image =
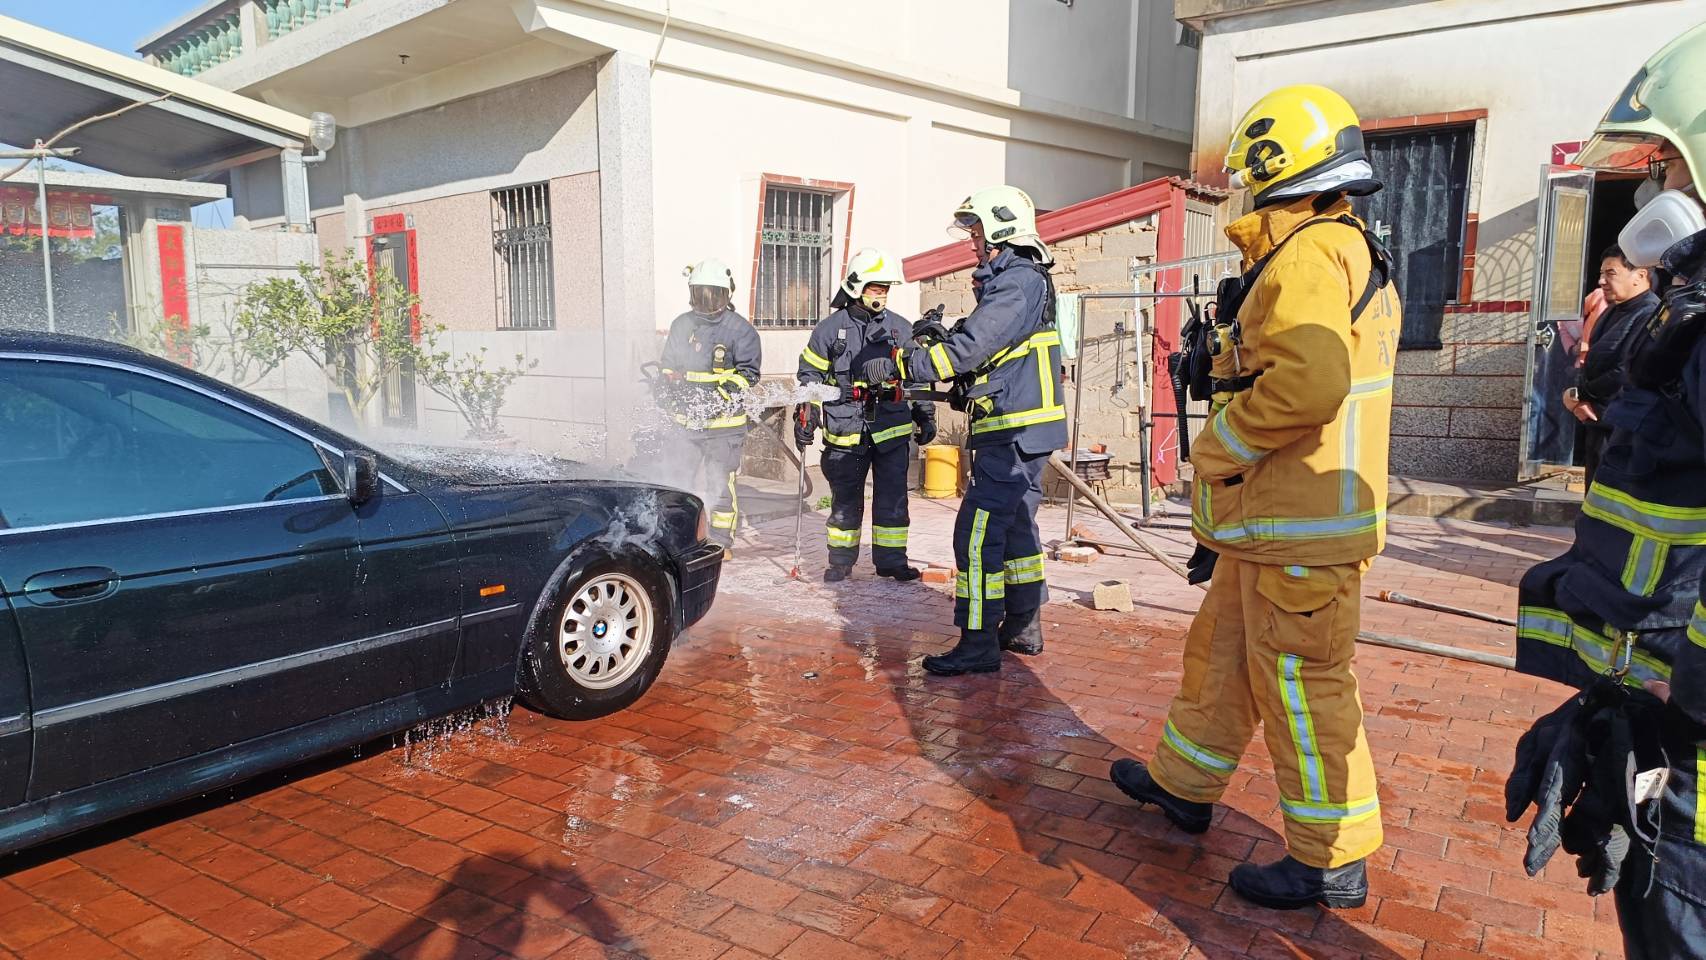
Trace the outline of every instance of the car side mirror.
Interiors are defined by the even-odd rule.
[[[374,499],[380,493],[380,482],[377,458],[373,453],[365,451],[349,451],[344,457],[344,489],[347,497],[353,505],[360,506]]]

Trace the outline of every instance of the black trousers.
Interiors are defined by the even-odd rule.
[[[872,477],[872,560],[878,570],[891,570],[906,566],[909,525],[907,478],[912,448],[910,441],[895,441],[878,448],[862,440],[856,447],[827,447],[821,459],[822,471],[830,488],[831,506],[827,527],[829,564],[850,567],[858,560],[865,507],[866,476]]]
[[[995,629],[1007,613],[1030,613],[1047,601],[1042,545],[1035,517],[1042,500],[1041,478],[1049,456],[1026,454],[1014,443],[973,450],[972,482],[956,517],[954,544],[958,572],[956,586],[955,625],[968,630]]]
[[[1664,738],[1671,768],[1661,803],[1661,823],[1651,888],[1644,897],[1629,889],[1642,873],[1625,864],[1624,876],[1613,893],[1628,960],[1701,960],[1706,957],[1706,806],[1701,795],[1701,772],[1706,769],[1706,751],[1688,738],[1693,734],[1675,730]],[[1638,848],[1630,852],[1632,858],[1641,854]]]

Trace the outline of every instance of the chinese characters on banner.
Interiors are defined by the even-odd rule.
[[[100,195],[77,192],[50,191],[48,195],[48,234],[54,238],[89,239],[95,236],[92,206],[110,204],[112,199]],[[41,236],[42,230],[37,191],[32,187],[0,187],[0,234],[15,236]]]

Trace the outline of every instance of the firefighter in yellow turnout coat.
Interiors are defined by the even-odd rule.
[[[1383,843],[1376,786],[1352,664],[1363,571],[1383,547],[1392,382],[1401,311],[1381,246],[1351,214],[1348,197],[1380,189],[1364,154],[1358,119],[1344,99],[1321,87],[1290,87],[1264,97],[1235,129],[1227,168],[1255,192],[1256,210],[1226,230],[1245,258],[1243,293],[1223,291],[1216,323],[1224,346],[1214,355],[1214,412],[1192,449],[1196,562],[1214,561],[1212,585],[1188,633],[1182,681],[1150,764],[1121,759],[1112,770],[1113,781],[1136,800],[1157,805],[1183,830],[1203,832],[1259,721],[1273,760],[1290,855],[1273,864],[1236,867],[1230,883],[1243,897],[1266,907],[1359,906],[1367,896],[1364,860]]]

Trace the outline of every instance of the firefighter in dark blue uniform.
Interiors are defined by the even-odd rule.
[[[872,558],[878,575],[904,582],[920,579],[921,573],[908,563],[909,514],[907,482],[913,439],[927,445],[937,434],[932,402],[909,403],[897,384],[886,389],[865,383],[862,366],[873,357],[889,357],[912,337],[909,321],[887,309],[888,289],[904,280],[899,261],[869,247],[854,254],[845,280],[831,305],[836,311],[816,325],[800,358],[797,378],[801,384],[828,384],[841,389],[840,401],[810,404],[795,425],[796,446],[803,452],[821,425],[825,447],[820,463],[832,497],[827,525],[828,563],[823,580],[832,583],[847,580],[859,555],[866,477],[872,480]]]
[[[1577,162],[1590,168],[1649,174],[1636,198],[1641,208],[1619,237],[1620,248],[1636,267],[1657,267],[1663,307],[1626,341],[1628,382],[1602,414],[1612,431],[1587,494],[1571,550],[1525,574],[1519,593],[1517,670],[1584,690],[1523,735],[1507,792],[1507,815],[1515,821],[1530,802],[1539,808],[1529,835],[1528,869],[1535,873],[1558,846],[1574,856],[1592,894],[1614,891],[1628,958],[1706,958],[1706,636],[1701,590],[1706,561],[1706,221],[1697,186],[1706,148],[1706,26],[1679,37],[1650,60],[1611,109]]]
[[[923,658],[924,669],[938,676],[997,671],[1003,649],[1032,656],[1042,650],[1039,610],[1047,598],[1042,544],[1035,517],[1042,498],[1041,478],[1050,454],[1066,445],[1067,435],[1061,387],[1060,338],[1054,322],[1054,289],[1049,273],[1052,258],[1037,232],[1034,205],[1022,190],[1002,185],[975,193],[956,210],[955,225],[969,235],[979,263],[972,276],[978,306],[955,327],[865,365],[865,380],[876,384],[893,380],[952,381],[965,398],[973,457],[972,481],[956,519],[954,541],[957,568],[955,622],[962,632],[958,645],[946,655]]]
[[[736,480],[749,420],[742,397],[761,376],[761,340],[753,325],[730,306],[734,287],[731,270],[719,260],[708,259],[688,269],[690,310],[673,320],[659,361],[665,393],[659,399],[676,426],[658,464],[672,484],[703,491],[710,509],[709,538],[730,552],[738,518]],[[703,486],[695,484],[696,475],[703,475]]]

